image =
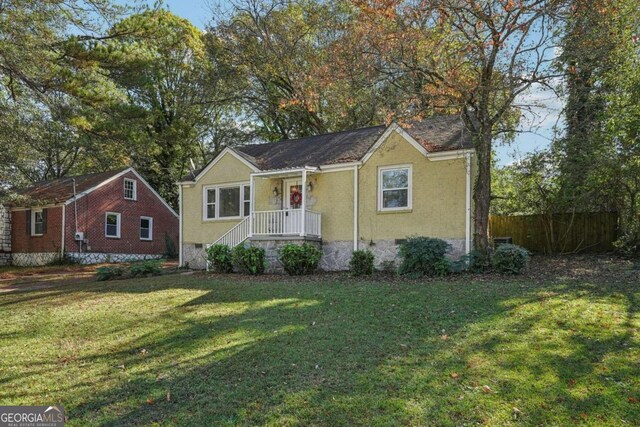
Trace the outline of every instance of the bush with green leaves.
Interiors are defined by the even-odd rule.
[[[500,273],[515,274],[519,274],[528,266],[529,260],[529,252],[524,248],[520,246],[512,244],[501,244],[495,251],[491,260],[493,268]]]
[[[98,281],[103,281],[112,280],[123,276],[125,270],[121,267],[111,266],[104,266],[96,269],[96,277]]]
[[[432,276],[441,275],[444,269],[443,265],[446,259],[445,255],[449,247],[448,243],[441,239],[425,237],[410,237],[403,243],[400,246],[399,252],[402,260],[398,273],[416,278],[423,276]]]
[[[322,255],[320,250],[315,246],[307,243],[301,244],[303,245],[288,244],[279,249],[279,259],[282,264],[285,271],[290,275],[303,275],[313,273],[317,268]]]
[[[445,258],[435,262],[433,275],[438,277],[442,277],[450,275],[453,271],[453,265],[451,261],[445,257]]]
[[[235,247],[232,251],[232,256],[233,264],[240,272],[253,275],[259,275],[265,273],[266,263],[266,254],[264,249],[256,246],[246,246],[242,244]]]
[[[353,252],[350,262],[350,270],[354,276],[370,275],[374,273],[374,257],[373,253],[369,250],[357,250]]]
[[[389,275],[393,275],[397,273],[397,269],[396,266],[395,261],[391,260],[386,260],[381,262],[379,268],[382,273]]]
[[[132,277],[145,276],[156,276],[161,274],[162,260],[155,259],[153,260],[148,260],[131,264],[130,268],[130,272]]]
[[[214,244],[207,249],[207,261],[213,266],[213,270],[219,273],[231,273],[233,270],[233,260],[232,249],[228,245],[224,244]]]
[[[453,273],[460,273],[468,271],[474,273],[484,273],[490,270],[491,264],[489,253],[477,250],[472,250],[451,264],[452,268],[451,269]]]

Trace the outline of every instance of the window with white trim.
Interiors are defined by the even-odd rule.
[[[228,219],[241,218],[249,215],[250,211],[250,184],[238,184],[240,185],[208,186],[203,188],[203,217],[205,220],[218,219]]]
[[[124,181],[124,198],[128,200],[136,200],[137,198],[137,181],[133,179],[125,178]]]
[[[43,209],[35,209],[31,211],[31,236],[41,236],[44,234],[45,222],[45,215]]]
[[[378,211],[406,210],[411,208],[412,198],[412,169],[410,165],[392,166],[379,168],[378,187]]]
[[[105,214],[105,237],[114,238],[120,238],[121,224],[121,213],[107,212]]]
[[[141,216],[140,219],[140,240],[146,240],[150,241],[153,240],[153,218],[149,217]]]

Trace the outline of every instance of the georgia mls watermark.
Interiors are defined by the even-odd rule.
[[[65,422],[64,410],[62,406],[0,406],[0,427],[63,427]]]

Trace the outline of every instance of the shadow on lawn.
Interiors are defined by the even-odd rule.
[[[352,281],[348,284],[295,281],[241,284],[235,280],[173,277],[66,287],[64,293],[126,293],[133,294],[177,289],[198,290],[206,292],[164,313],[152,333],[126,344],[121,351],[83,357],[78,363],[122,364],[133,375],[124,376],[118,387],[97,395],[87,395],[84,402],[65,402],[72,424],[108,424],[254,425],[267,424],[366,425],[503,423],[518,418],[532,425],[640,419],[639,409],[625,400],[638,391],[618,384],[640,376],[639,366],[617,359],[633,345],[638,307],[635,288],[625,283],[591,286],[581,282],[547,285],[520,281],[456,283],[412,283],[374,284]],[[574,325],[570,316],[579,316],[583,300],[625,298],[628,310],[621,327],[609,332],[597,320],[590,331]],[[242,304],[244,309],[229,316],[208,310],[227,304]],[[484,393],[483,385],[490,385],[491,392]]]
[[[201,306],[231,303],[249,303],[248,309],[238,315],[198,317],[161,340],[151,337],[120,354],[107,354],[98,358],[122,360],[127,367],[146,366],[138,351],[143,345],[151,356],[173,354],[176,358],[228,338],[228,342],[187,361],[172,364],[165,361],[105,394],[91,397],[83,404],[69,411],[72,418],[90,420],[99,413],[103,424],[147,424],[155,422],[198,425],[288,423],[336,425],[484,423],[512,420],[514,407],[520,407],[522,418],[532,424],[574,421],[637,420],[638,410],[625,401],[626,393],[638,392],[607,384],[639,376],[638,366],[612,364],[603,374],[595,373],[601,361],[625,350],[632,338],[637,305],[633,290],[623,286],[595,287],[550,286],[544,287],[500,286],[482,283],[465,286],[435,283],[423,286],[412,284],[377,285],[355,284],[349,287],[333,284],[317,287],[302,283],[258,283],[245,287],[216,281],[202,285],[185,284],[208,292],[177,308],[176,320]],[[570,299],[588,297],[606,298],[623,292],[630,302],[624,332],[596,339],[579,331],[568,335],[565,347],[553,339],[532,342],[531,330],[564,326],[555,320],[564,314],[560,305],[517,316],[516,308],[540,303],[540,293]],[[508,319],[491,332],[497,318]],[[483,393],[482,385],[489,384],[493,392]],[[518,376],[531,377],[530,383]],[[141,289],[133,285],[133,293]]]

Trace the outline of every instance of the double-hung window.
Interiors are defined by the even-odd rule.
[[[228,219],[241,218],[250,214],[250,188],[249,184],[238,184],[236,185],[212,186],[203,187],[203,217],[206,220],[219,219]]]
[[[31,224],[31,228],[30,232],[31,236],[41,236],[44,234],[46,225],[46,211],[42,209],[35,209],[30,212],[31,219],[30,220]]]
[[[149,241],[153,240],[153,218],[151,217],[142,216],[140,219],[140,239]]]
[[[128,200],[136,200],[137,198],[137,181],[133,179],[125,178],[124,181],[124,198]]]
[[[378,211],[384,211],[404,210],[411,209],[412,199],[412,169],[410,165],[403,165],[399,166],[379,167],[378,186]]]
[[[121,224],[121,213],[107,212],[105,214],[105,236],[111,238],[120,238]]]

